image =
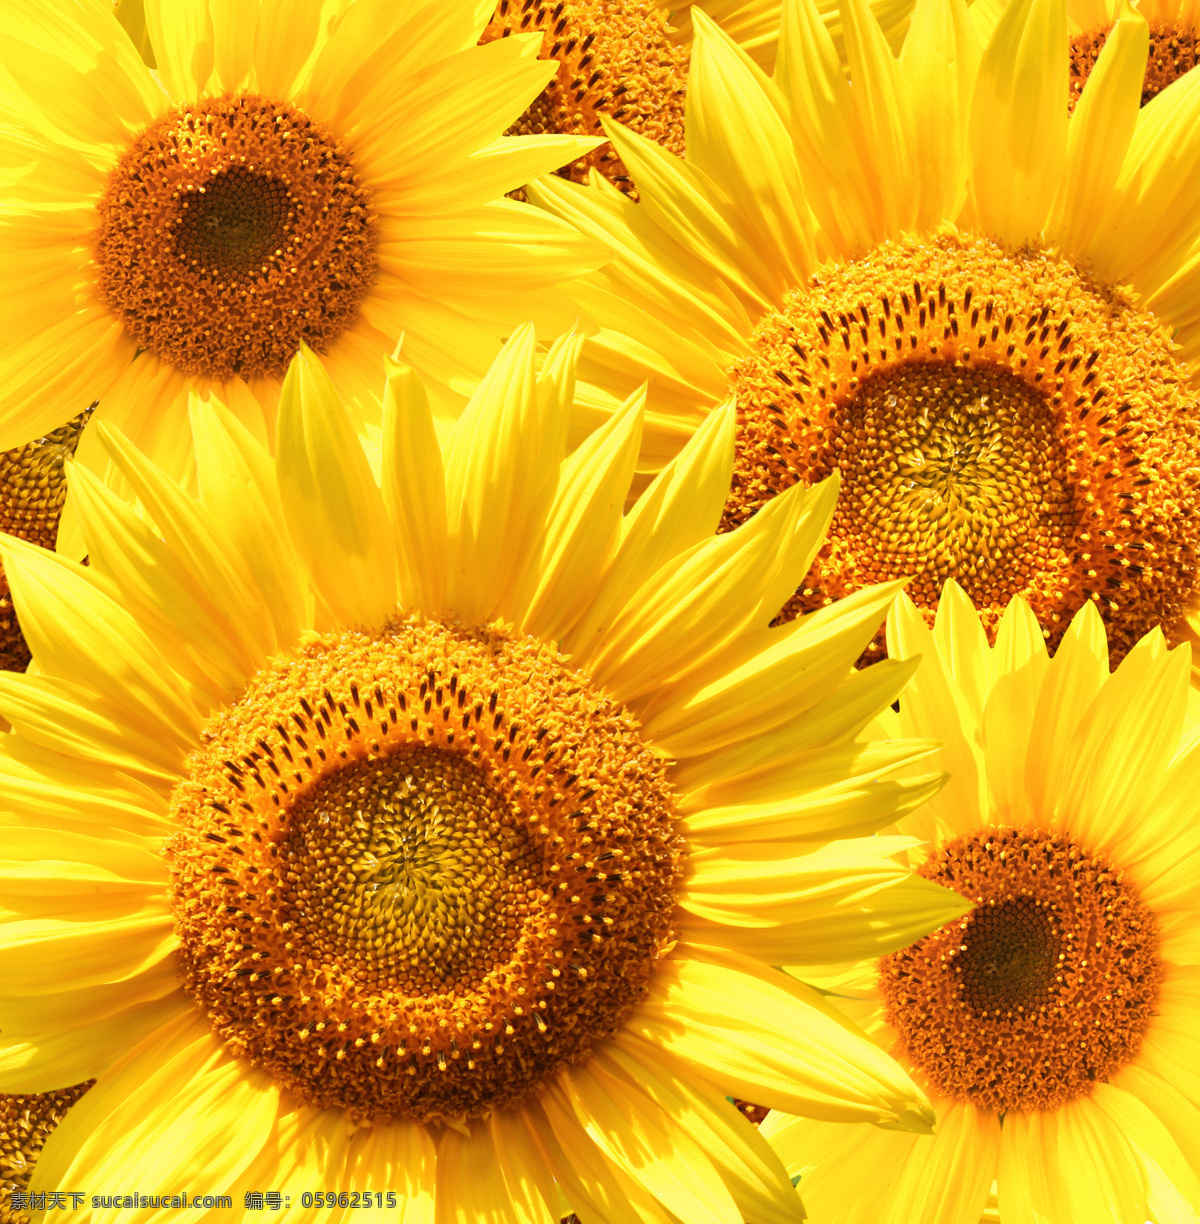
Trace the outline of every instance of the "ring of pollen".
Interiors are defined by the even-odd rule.
[[[996,1112],[1050,1110],[1087,1093],[1135,1057],[1154,1011],[1163,976],[1155,918],[1126,878],[1101,855],[1087,854],[1068,836],[997,828],[951,841],[919,868],[921,875],[955,890],[976,904],[970,913],[880,961],[879,980],[886,1018],[908,1060],[945,1096]]]
[[[414,619],[375,637],[352,633],[326,639],[258,674],[241,699],[213,719],[172,802],[180,828],[168,847],[185,986],[230,1050],[265,1070],[302,1100],[364,1122],[399,1117],[422,1123],[482,1116],[495,1107],[518,1103],[559,1068],[586,1059],[595,1043],[614,1033],[645,994],[656,961],[670,943],[682,852],[663,760],[641,741],[633,718],[546,645],[494,628],[472,632]]]
[[[652,0],[562,0],[501,0],[480,42],[528,31],[543,31],[542,58],[559,60],[557,74],[508,132],[509,136],[546,133],[604,137],[600,116],[607,116],[681,157],[684,153],[684,101],[688,64],[687,53],[673,40],[664,9]],[[628,194],[637,195],[623,162],[608,141],[559,171],[562,176],[584,184],[592,167]]]
[[[1149,25],[1149,51],[1141,98],[1142,107],[1175,80],[1196,67],[1200,50],[1200,36],[1195,29],[1151,21]],[[1070,73],[1069,109],[1073,110],[1106,42],[1111,25],[1077,34],[1071,38],[1069,55]]]
[[[1078,608],[1090,599],[1106,621],[1115,663],[1147,630],[1183,615],[1196,580],[1200,462],[1200,403],[1166,329],[1118,290],[1102,286],[1052,253],[1006,250],[987,240],[945,232],[934,239],[884,243],[861,259],[830,265],[761,322],[733,375],[738,407],[738,447],[723,528],[741,523],[784,487],[841,472],[841,491],[827,542],[781,618],[812,610],[870,584],[908,577],[910,597],[931,617],[945,580],[955,577],[978,609],[990,634],[1013,596],[1027,599],[1053,649]],[[866,657],[883,651],[881,633]]]
[[[115,165],[99,201],[94,250],[99,295],[139,345],[190,375],[216,378],[282,376],[302,340],[321,353],[354,321],[376,274],[376,223],[369,190],[358,178],[352,156],[330,133],[296,106],[247,93],[174,108],[144,130]]]
[[[0,530],[52,550],[56,543],[59,523],[66,495],[65,463],[75,452],[83,428],[91,413],[91,407],[66,424],[35,440],[0,454]],[[31,653],[19,624],[6,579],[0,569],[0,670],[25,671],[31,659]]]

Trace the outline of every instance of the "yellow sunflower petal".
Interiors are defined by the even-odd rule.
[[[382,495],[390,517],[397,527],[396,538],[400,548],[400,587],[403,604],[432,610],[442,608],[446,584],[447,522],[445,482],[441,455],[425,389],[411,368],[389,360],[384,403],[382,443]]]
[[[800,1115],[842,1121],[868,1121],[915,1130],[929,1130],[933,1113],[898,1065],[810,990],[777,971],[765,971],[740,959],[736,968],[677,955],[664,965],[652,986],[650,999],[629,1023],[630,1030],[687,1062],[727,1094]]]
[[[1046,237],[1083,256],[1102,251],[1108,238],[1102,227],[1105,207],[1110,203],[1136,124],[1145,69],[1149,35],[1145,18],[1124,0],[1069,125],[1065,173],[1059,198],[1046,228]]]
[[[436,1147],[427,1128],[397,1119],[387,1124],[361,1128],[351,1137],[345,1172],[345,1184],[384,1196],[386,1218],[397,1224],[434,1224],[437,1165]],[[368,1210],[361,1218],[384,1217],[384,1212]],[[394,1209],[386,1206],[393,1194],[396,1200]],[[355,1219],[360,1218],[361,1207],[354,1214]]]
[[[134,725],[159,734],[186,751],[194,743],[199,727],[198,711],[172,687],[170,666],[131,615],[119,606],[87,572],[42,549],[7,536],[0,541],[6,575],[21,616],[23,630],[41,672],[87,684]]]
[[[441,1224],[554,1224],[554,1219],[546,1209],[535,1189],[507,1183],[501,1168],[496,1143],[488,1125],[474,1125],[468,1136],[451,1127],[445,1128],[437,1147],[438,1192],[436,1198],[436,1223]]]
[[[1037,238],[1048,217],[1065,169],[1068,117],[1066,105],[1068,64],[1065,6],[1050,0],[1017,0],[1006,8],[994,35],[983,54],[971,109],[971,196],[980,227],[1016,247]]]
[[[717,527],[728,488],[732,459],[734,419],[731,409],[724,408],[711,412],[677,457],[658,474],[624,519],[618,551],[601,590],[597,593],[590,611],[565,639],[573,650],[589,659],[614,616],[628,603],[631,596],[668,560],[708,538]]]
[[[213,24],[208,0],[144,0],[146,23],[159,77],[171,98],[178,102],[194,99],[207,85],[213,66]]]
[[[539,553],[546,511],[552,501],[565,442],[562,417],[544,420],[538,398],[545,402],[558,375],[543,374],[544,395],[534,394],[534,337],[528,325],[518,328],[463,413],[445,456],[447,507],[451,553],[447,589],[447,603],[464,619],[483,621],[495,613],[505,593],[523,578],[530,560]]]
[[[1200,1121],[1200,1113],[1193,1106],[1185,1112],[1186,1102],[1179,1099],[1169,1085],[1154,1084],[1153,1079],[1138,1081],[1137,1067],[1130,1067],[1134,1074],[1125,1078],[1128,1084],[1138,1083],[1143,1089],[1153,1085],[1154,1093],[1145,1095],[1110,1083],[1098,1083],[1093,1094],[1094,1103],[1132,1150],[1147,1182],[1147,1206],[1153,1219],[1185,1218],[1200,1215],[1200,1180],[1190,1158],[1194,1156],[1195,1142],[1182,1151],[1168,1128],[1156,1113],[1161,1101],[1169,1112],[1173,1103],[1179,1117],[1187,1117],[1193,1126]]]
[[[630,599],[611,624],[603,647],[594,654],[591,666],[597,678],[612,685],[626,703],[690,678],[753,626],[765,627],[807,570],[833,511],[837,484],[827,484],[808,491],[799,485],[778,496],[738,531],[710,538],[661,568]],[[712,615],[716,601],[722,602],[722,616]]]
[[[796,1219],[796,1193],[778,1159],[756,1129],[724,1097],[699,1091],[690,1084],[686,1068],[659,1049],[628,1033],[621,1033],[598,1052],[597,1059],[606,1069],[647,1095],[670,1117],[672,1126],[680,1126],[711,1160],[744,1219],[779,1224]]]
[[[886,955],[971,910],[971,902],[938,885],[911,874],[901,855],[920,843],[904,836],[833,842],[806,854],[806,847],[785,843],[728,844],[691,855],[689,885],[680,902],[688,915],[681,923],[681,936],[690,943],[731,949],[775,965],[826,964]]]
[[[298,551],[304,556],[316,585],[338,623],[376,627],[395,609],[397,596],[395,551],[391,541],[393,530],[381,495],[330,378],[312,352],[304,347],[292,363],[280,397],[277,465],[280,493]]]
[[[733,1200],[704,1155],[683,1132],[664,1128],[665,1116],[630,1083],[604,1070],[598,1058],[586,1065],[560,1073],[562,1088],[584,1130],[610,1160],[624,1169],[628,1175],[642,1184],[662,1205],[682,1219],[725,1224],[740,1224],[742,1218]]]
[[[549,518],[543,552],[537,570],[531,572],[523,593],[514,596],[513,611],[522,613],[520,624],[544,639],[561,640],[572,625],[591,610],[596,589],[604,580],[620,539],[622,510],[626,502],[641,441],[645,397],[644,390],[633,397],[564,461]]]
[[[843,1224],[911,1224],[915,1221],[943,1224],[977,1224],[997,1170],[1001,1126],[996,1116],[963,1104],[938,1101],[936,1132],[931,1136],[902,1134],[865,1126],[834,1127],[782,1114],[770,1114],[762,1128],[793,1174],[800,1174],[805,1203],[813,1219],[837,1219]]]
[[[971,100],[982,50],[966,4],[959,0],[949,4],[917,0],[899,59],[900,76],[912,116],[910,139],[918,176],[916,226],[925,230],[959,214],[966,197],[967,131]],[[942,68],[947,63],[954,64],[955,74],[949,78]]]
[[[745,53],[703,13],[697,11],[686,115],[688,162],[722,185],[741,221],[745,239],[762,253],[772,252],[794,284],[815,265],[814,239],[804,218],[802,176],[793,145],[778,109],[763,95],[769,84]],[[751,117],[749,122],[734,120],[743,115]]]

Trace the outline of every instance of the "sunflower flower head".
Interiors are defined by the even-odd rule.
[[[942,739],[951,781],[923,812],[904,816],[897,828],[922,840],[913,857],[923,878],[941,881],[972,903],[970,912],[901,950],[846,970],[800,975],[842,997],[846,1010],[926,1086],[938,1112],[938,1133],[924,1145],[772,1115],[763,1126],[794,1174],[802,1171],[806,1202],[814,1220],[918,1219],[934,1224],[976,1221],[992,1195],[1004,1221],[1183,1220],[1200,1207],[1200,1172],[1193,1145],[1200,1119],[1200,1086],[1192,1053],[1200,996],[1194,950],[1199,902],[1194,796],[1200,757],[1194,725],[1189,728],[1189,651],[1168,649],[1159,630],[1144,636],[1111,674],[1103,624],[1093,604],[1078,612],[1052,660],[1029,605],[1013,600],[990,648],[980,619],[956,584],[947,585],[932,633],[910,600],[899,599],[888,620],[889,651],[897,659],[923,654],[924,664],[900,702],[898,728]],[[864,1166],[877,1171],[888,1202],[861,1181]]]
[[[0,447],[23,445],[99,400],[96,421],[110,420],[173,474],[186,480],[195,464],[186,421],[188,386],[218,395],[262,443],[273,445],[276,399],[289,363],[303,342],[322,354],[364,437],[378,434],[378,361],[404,336],[406,358],[433,386],[439,412],[449,420],[463,403],[449,379],[473,375],[456,353],[492,351],[520,318],[559,319],[551,286],[603,258],[603,249],[503,193],[593,148],[595,139],[558,135],[503,137],[555,70],[537,59],[541,37],[532,33],[477,47],[484,20],[469,3],[402,5],[363,0],[339,6],[257,0],[236,12],[202,3],[196,10],[156,0],[123,17],[150,44],[152,73],[109,5],[37,0],[10,26],[0,58],[0,147],[7,203],[0,242],[7,295],[0,377]],[[79,460],[102,473],[108,464],[98,439],[84,432]],[[78,524],[68,503],[63,543],[78,552]]]
[[[786,492],[744,528],[714,535],[730,477],[733,407],[718,410],[625,514],[645,413],[642,393],[565,458],[579,338],[558,340],[537,375],[532,328],[516,331],[443,444],[417,375],[393,363],[386,388],[378,480],[328,371],[304,346],[284,379],[275,459],[216,398],[192,397],[198,492],[193,497],[109,424],[97,432],[143,509],[138,513],[80,463],[71,467],[90,563],[86,568],[9,537],[2,548],[37,674],[0,676],[0,705],[15,728],[0,750],[11,857],[0,868],[0,1089],[15,1094],[97,1081],[46,1143],[33,1188],[128,1181],[137,1160],[217,1193],[248,1185],[303,1189],[349,1184],[470,1218],[486,1210],[643,1218],[667,1211],[690,1221],[797,1220],[801,1207],[782,1165],[727,1097],[823,1118],[929,1130],[929,1110],[904,1073],[815,992],[769,967],[889,954],[964,912],[962,899],[903,864],[910,837],[868,837],[938,791],[943,776],[911,767],[936,746],[927,741],[859,742],[859,732],[913,674],[910,662],[850,670],[897,585],[865,591],[795,624],[769,629],[774,611],[808,566],[832,511],[836,482]]]
[[[1189,364],[1199,352],[1195,293],[1200,217],[1193,198],[1200,175],[1200,78],[1185,77],[1156,104],[1138,109],[1148,36],[1145,18],[1124,7],[1078,108],[1067,110],[1067,18],[1063,0],[1021,0],[1006,7],[984,44],[964,3],[920,0],[899,55],[863,0],[843,4],[849,80],[812,0],[786,0],[774,76],[768,77],[700,11],[687,96],[688,159],[682,163],[610,123],[608,132],[642,190],[639,214],[604,189],[541,180],[529,197],[615,247],[617,260],[569,289],[600,326],[585,352],[583,401],[589,420],[604,419],[629,381],[649,377],[651,423],[640,464],[649,471],[673,452],[710,405],[733,393],[738,411],[737,461],[722,525],[748,522],[786,488],[841,473],[842,490],[829,538],[784,615],[811,611],[865,584],[908,577],[913,597],[931,618],[945,582],[959,582],[993,633],[1013,596],[1027,600],[1053,649],[1083,602],[1094,603],[1107,626],[1114,662],[1160,622],[1177,638],[1196,603],[1200,406]],[[882,631],[867,656],[883,652]]]

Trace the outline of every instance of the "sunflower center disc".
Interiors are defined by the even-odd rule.
[[[1151,1018],[1163,976],[1155,920],[1128,881],[1101,856],[1087,855],[1067,837],[1008,829],[995,829],[953,841],[922,866],[919,874],[952,888],[976,904],[973,912],[880,961],[879,976],[885,1019],[897,1035],[904,1054],[943,1095],[998,1112],[1052,1109],[1086,1092],[1134,1058]]]
[[[682,852],[662,762],[641,740],[631,716],[544,645],[491,630],[472,633],[411,621],[376,638],[346,633],[256,676],[242,699],[214,719],[172,804],[180,829],[168,847],[186,987],[227,1045],[314,1106],[340,1108],[354,1120],[471,1118],[522,1099],[560,1067],[586,1058],[594,1044],[615,1032],[644,995],[656,960],[670,940]]]
[[[115,166],[98,205],[95,253],[99,295],[138,344],[191,375],[215,378],[281,376],[303,340],[322,353],[354,320],[376,274],[375,223],[369,191],[359,180],[350,154],[334,137],[295,106],[244,93],[232,98],[211,98],[167,113],[138,136]]]
[[[1051,253],[1007,251],[988,240],[947,234],[880,245],[862,259],[831,265],[761,322],[733,376],[738,408],[737,455],[723,527],[735,527],[785,487],[841,474],[842,486],[829,538],[781,619],[821,607],[874,583],[908,577],[910,596],[931,616],[947,578],[959,581],[991,633],[1014,595],[1028,600],[1053,648],[1083,601],[1093,601],[1107,625],[1114,662],[1154,625],[1171,624],[1185,612],[1197,577],[1200,404],[1166,329],[1115,290],[1096,283]],[[882,634],[868,653],[882,654]]]
[[[1149,26],[1149,51],[1141,98],[1143,106],[1175,80],[1194,68],[1200,58],[1200,37],[1194,29],[1150,21]],[[1108,26],[1073,36],[1070,41],[1069,61],[1070,65],[1069,108],[1073,110],[1098,59],[1112,27]]]

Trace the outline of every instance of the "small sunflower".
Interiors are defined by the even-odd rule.
[[[518,318],[555,318],[545,293],[554,283],[600,261],[603,250],[545,214],[500,196],[592,147],[594,141],[567,136],[503,139],[502,132],[539,92],[555,69],[536,59],[541,39],[531,35],[477,48],[484,19],[469,2],[358,0],[332,8],[318,0],[255,0],[237,7],[147,0],[143,19],[157,70],[148,69],[108,3],[32,0],[7,24],[0,54],[0,153],[6,208],[0,220],[0,272],[6,287],[0,351],[0,448],[27,443],[98,399],[97,420],[110,419],[174,475],[186,476],[192,461],[185,386],[214,389],[261,441],[270,442],[279,383],[302,341],[324,354],[332,377],[367,431],[381,354],[404,338],[406,359],[437,384],[462,374],[460,352],[493,353]],[[100,445],[84,434],[79,461],[100,467]],[[68,506],[68,535],[78,531]]]
[[[785,613],[808,612],[867,584],[909,576],[916,601],[931,615],[943,582],[955,578],[980,608],[990,633],[1013,595],[1027,598],[1053,647],[1083,602],[1098,606],[1117,660],[1153,625],[1177,623],[1195,605],[1200,524],[1200,396],[1188,379],[1200,349],[1200,74],[1192,74],[1139,110],[1148,34],[1144,18],[1125,8],[1075,112],[1068,112],[1065,0],[1018,0],[1004,11],[986,48],[962,0],[920,0],[898,58],[863,0],[843,4],[851,86],[812,0],[786,0],[775,77],[767,78],[700,12],[688,91],[688,157],[685,163],[612,124],[606,128],[641,189],[638,210],[597,181],[587,188],[546,178],[530,188],[530,198],[613,246],[617,261],[568,287],[601,328],[584,351],[584,419],[593,428],[639,380],[650,384],[642,470],[651,471],[674,453],[711,407],[733,392],[738,404],[738,455],[723,527],[748,520],[783,489],[841,472],[843,486],[828,542]]]
[[[79,1100],[90,1085],[85,1082],[65,1090],[39,1094],[0,1095],[0,1224],[28,1224],[30,1213],[22,1197],[28,1193],[31,1176],[38,1157],[49,1135],[75,1103]]]
[[[913,674],[910,662],[850,670],[897,586],[872,590],[785,628],[767,627],[776,606],[809,564],[832,509],[835,483],[790,491],[738,532],[714,536],[732,461],[733,409],[717,411],[626,516],[622,512],[642,430],[641,395],[564,460],[577,339],[559,341],[537,379],[532,328],[518,329],[441,448],[420,382],[396,366],[385,395],[380,486],[328,374],[304,347],[283,384],[274,461],[227,409],[194,398],[198,501],[107,424],[97,431],[158,531],[84,467],[73,465],[90,567],[6,537],[1,546],[37,673],[0,676],[0,706],[15,728],[0,746],[6,856],[0,867],[0,1089],[25,1094],[96,1079],[44,1146],[32,1189],[171,1184],[233,1194],[253,1186],[290,1192],[293,1218],[312,1218],[304,1192],[338,1187],[371,1193],[369,1218],[389,1219],[387,1192],[439,1219],[558,1215],[563,1201],[585,1218],[784,1221],[801,1215],[784,1168],[726,1095],[811,1116],[929,1129],[928,1108],[896,1064],[813,992],[769,965],[879,956],[964,912],[962,899],[897,864],[912,839],[867,837],[937,791],[942,775],[887,778],[936,747],[928,742],[857,743],[856,735]]]
[[[1079,611],[1052,660],[1028,604],[1014,600],[990,650],[980,622],[958,585],[948,583],[932,634],[911,602],[901,598],[887,623],[893,658],[924,657],[916,678],[900,699],[899,728],[946,741],[942,758],[952,781],[923,811],[901,819],[898,829],[921,839],[919,875],[956,889],[973,907],[971,912],[898,952],[837,973],[807,978],[846,998],[845,1010],[901,1060],[934,1100],[939,1125],[934,1136],[917,1142],[856,1126],[835,1128],[773,1113],[762,1128],[801,1183],[812,1224],[976,1224],[991,1196],[1004,1224],[1171,1223],[1194,1220],[1200,1204],[1200,1078],[1193,1049],[1200,1026],[1200,827],[1195,818],[1200,736],[1188,723],[1189,659],[1186,649],[1170,651],[1157,629],[1141,640],[1111,675],[1103,625],[1092,604]]]
[[[526,31],[542,31],[542,57],[558,62],[556,74],[527,110],[508,130],[510,134],[569,133],[605,141],[558,171],[563,177],[584,183],[592,166],[626,194],[636,195],[635,185],[612,145],[605,139],[600,117],[610,117],[680,156],[684,155],[684,101],[687,55],[673,38],[665,12],[651,0],[500,0],[481,38],[485,42]]]

